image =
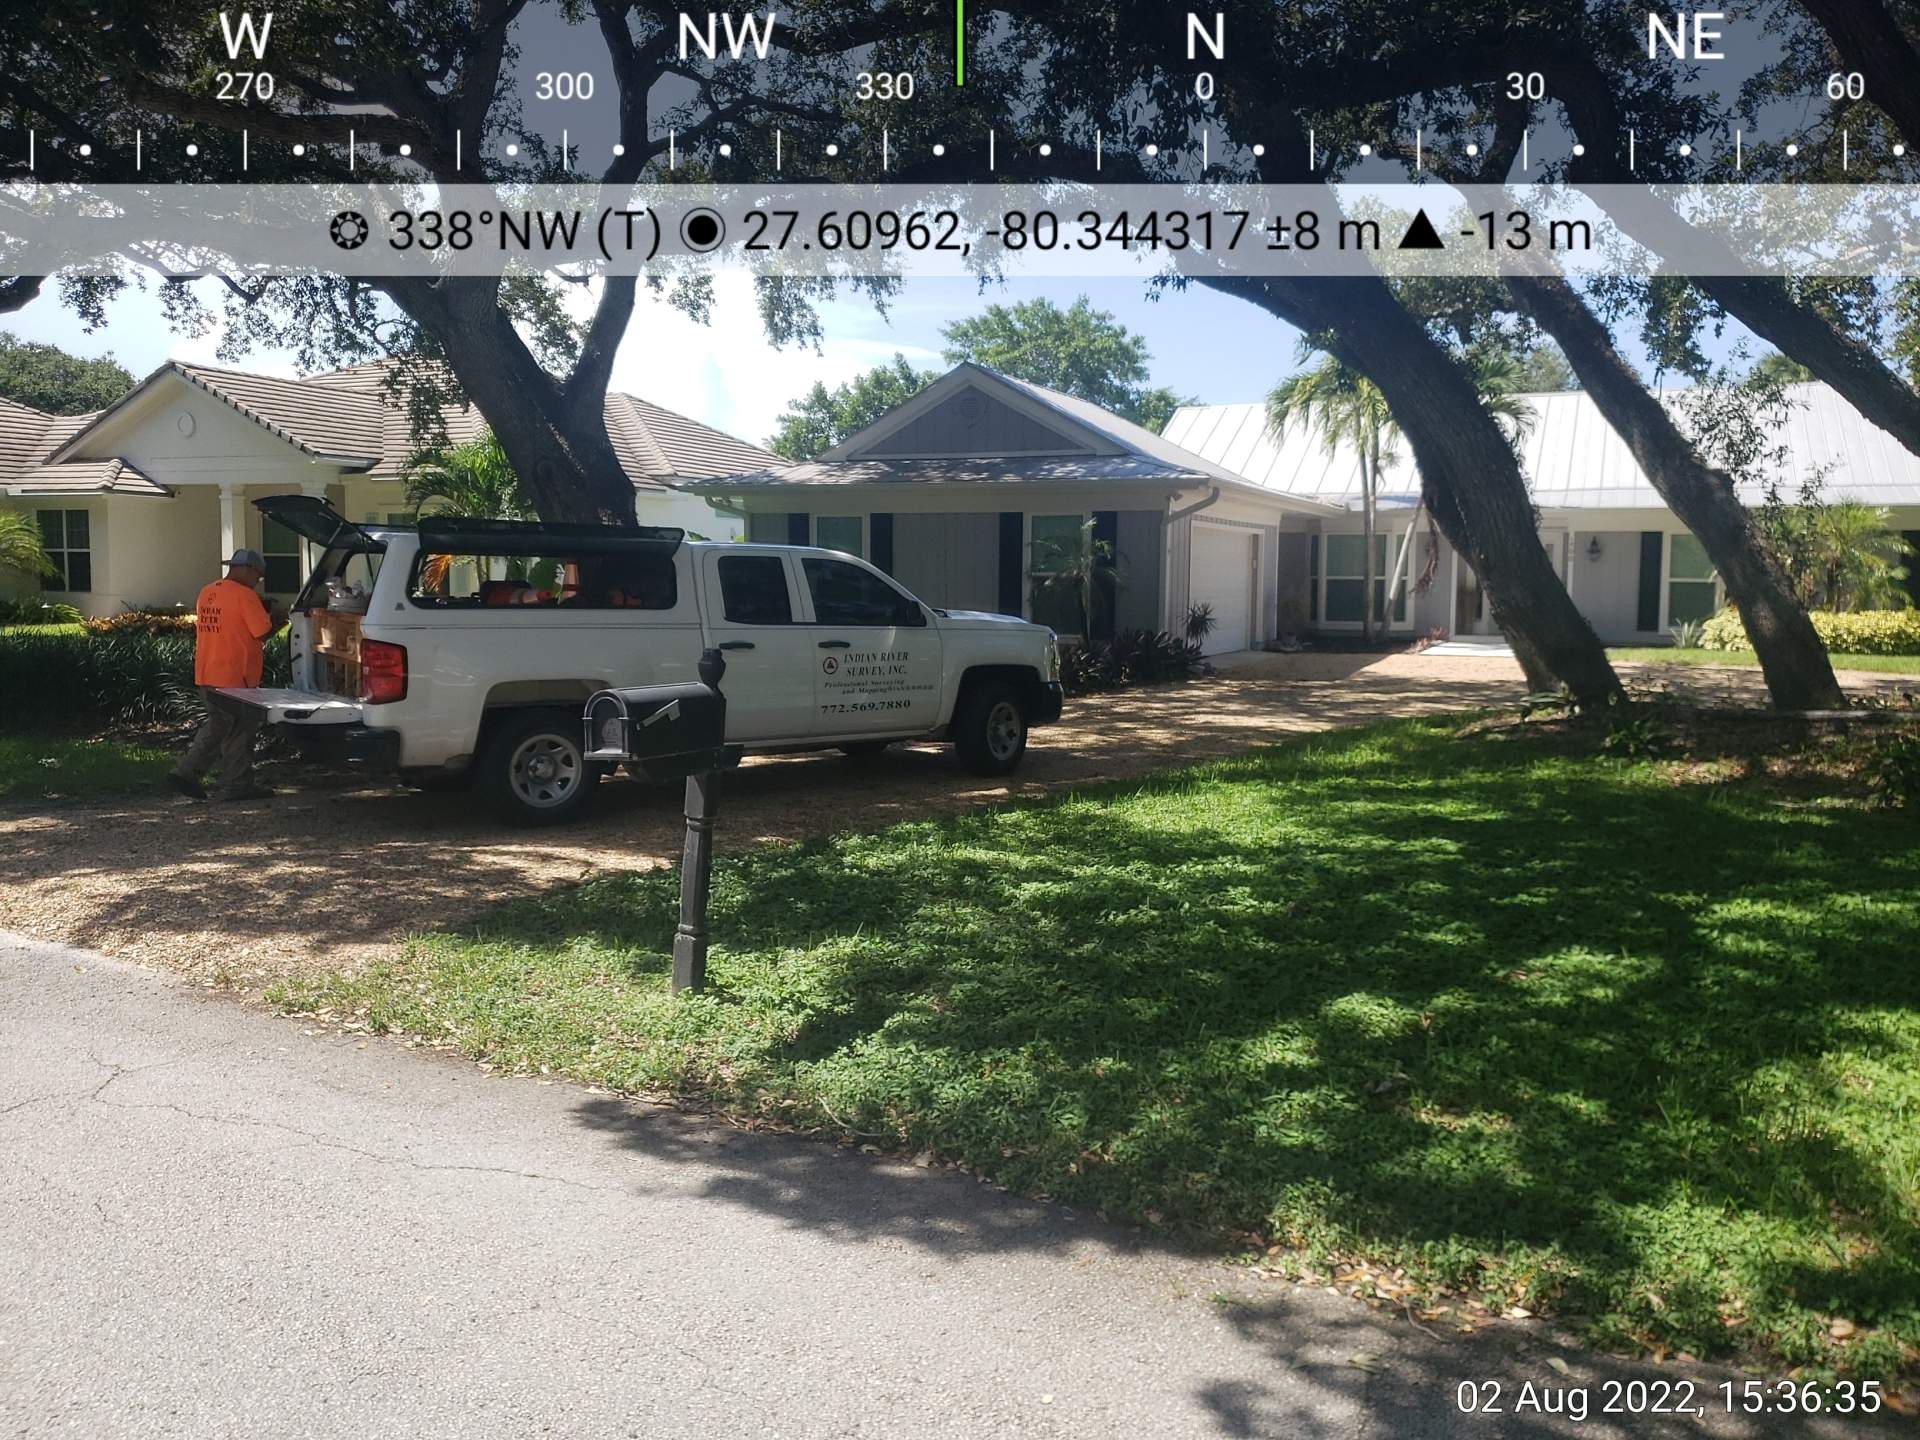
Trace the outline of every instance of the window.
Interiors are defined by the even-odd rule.
[[[730,623],[760,625],[783,625],[792,623],[793,617],[784,561],[778,556],[724,556],[717,562],[724,617]]]
[[[1363,619],[1365,539],[1359,534],[1325,536],[1325,617],[1330,622],[1361,623]],[[1388,534],[1375,534],[1374,539],[1374,613],[1377,622],[1385,609],[1389,588],[1387,570],[1398,553]],[[1396,594],[1392,619],[1402,623],[1406,617],[1406,589],[1403,585]]]
[[[830,516],[822,515],[815,518],[815,542],[819,547],[857,556],[862,556],[863,521],[861,516]]]
[[[1686,532],[1670,536],[1668,603],[1668,624],[1709,619],[1717,610],[1717,585],[1715,571],[1703,547],[1695,537]]]
[[[408,596],[415,605],[433,608],[476,608],[509,607],[670,610],[677,606],[677,574],[671,554],[623,553],[544,557],[453,554],[423,551],[416,560]]]
[[[264,589],[270,594],[291,595],[300,589],[301,543],[299,537],[289,528],[270,517],[262,516],[262,552],[265,563]]]
[[[1076,515],[1034,515],[1031,519],[1031,551],[1029,569],[1032,580],[1031,618],[1061,634],[1083,636],[1088,632],[1084,600],[1080,587],[1061,577],[1076,569],[1087,544],[1087,517]]]
[[[1071,567],[1083,550],[1086,519],[1083,515],[1034,515],[1031,521],[1032,545],[1031,573],[1037,577],[1049,576]]]
[[[43,577],[42,590],[72,593],[91,591],[90,513],[83,509],[64,510],[50,509],[36,512],[44,544],[55,573]]]
[[[803,566],[818,623],[830,625],[865,626],[922,625],[926,622],[920,607],[865,568],[838,561],[808,557],[803,559]]]

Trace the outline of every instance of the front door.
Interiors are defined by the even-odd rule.
[[[727,664],[720,688],[727,698],[726,739],[734,743],[803,739],[809,735],[814,709],[813,651],[798,601],[797,579],[788,556],[781,551],[740,545],[703,550],[702,609],[708,632]]]
[[[938,724],[941,689],[940,637],[921,604],[864,564],[812,555],[800,559],[813,619],[815,706],[813,732],[817,737],[925,732]]]

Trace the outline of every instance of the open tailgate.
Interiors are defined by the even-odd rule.
[[[230,688],[214,690],[211,702],[227,712],[245,716],[258,716],[265,724],[314,725],[336,725],[357,724],[363,720],[363,705],[359,702],[323,692],[286,688]]]

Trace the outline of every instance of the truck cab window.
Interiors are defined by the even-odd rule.
[[[717,562],[724,617],[730,623],[757,625],[792,624],[793,616],[784,563],[778,555],[723,556]]]
[[[807,557],[802,562],[818,623],[833,625],[860,626],[924,625],[925,619],[920,607],[873,573],[843,561]]]

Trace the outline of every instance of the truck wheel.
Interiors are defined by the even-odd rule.
[[[506,819],[528,825],[562,824],[583,814],[601,775],[584,760],[578,719],[563,712],[532,712],[503,721],[491,736],[478,767],[478,781],[492,807]]]
[[[951,732],[960,760],[969,771],[980,776],[1002,776],[1015,770],[1024,754],[1028,732],[1027,708],[1018,690],[1004,683],[989,683],[973,687],[962,697],[952,722]]]

